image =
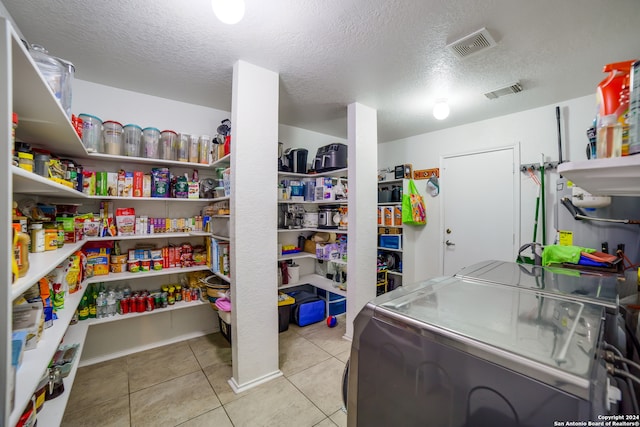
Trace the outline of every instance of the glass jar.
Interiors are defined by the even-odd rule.
[[[36,44],[31,44],[29,51],[40,72],[51,89],[55,97],[60,103],[62,102],[64,77],[66,71],[64,65],[58,60],[55,57],[51,56],[45,48]]]
[[[158,128],[151,127],[147,127],[142,130],[142,143],[143,157],[155,159],[160,159],[159,146],[159,141],[161,133]]]
[[[140,157],[140,144],[142,133],[142,129],[140,126],[133,124],[128,124],[123,127],[124,137],[124,154],[127,156]]]
[[[122,155],[123,143],[123,127],[121,123],[114,121],[105,121],[103,124],[103,134],[105,150],[105,154],[118,155]]]
[[[176,149],[178,138],[178,134],[171,130],[163,130],[160,135],[160,159],[167,160],[176,160],[175,147]]]
[[[58,228],[54,222],[44,224],[45,242],[45,251],[55,250],[58,249],[58,245],[57,241],[58,237]]]
[[[39,253],[45,251],[45,232],[42,223],[32,223],[30,227],[31,233],[31,244],[30,251],[33,253]]]

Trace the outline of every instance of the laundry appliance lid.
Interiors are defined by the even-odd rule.
[[[428,336],[441,343],[447,343],[464,351],[588,399],[589,390],[598,348],[605,308],[600,305],[548,295],[535,290],[501,284],[477,282],[462,278],[450,277],[436,279],[404,287],[403,291],[386,294],[372,302],[375,318],[415,330],[421,335]]]
[[[476,281],[501,284],[540,291],[549,294],[601,305],[611,309],[617,310],[619,300],[616,286],[618,279],[616,275],[606,273],[588,272],[571,269],[552,267],[543,267],[500,261],[484,261],[464,268],[454,276],[456,277]]]

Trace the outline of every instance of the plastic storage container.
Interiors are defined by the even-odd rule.
[[[34,168],[35,173],[43,177],[48,178],[49,176],[49,164],[51,156],[47,153],[36,153],[34,156]]]
[[[44,47],[36,44],[32,44],[29,51],[40,72],[51,89],[56,99],[62,104],[62,99],[64,79],[66,71],[64,65],[56,58],[50,55]]]
[[[177,142],[176,147],[176,159],[181,162],[185,162],[189,161],[189,148],[191,140],[191,134],[181,133]]]
[[[83,113],[77,116],[82,120],[82,142],[88,152],[104,152],[102,130],[103,123],[101,119],[95,116]]]
[[[622,148],[622,125],[617,121],[617,117],[614,113],[610,115],[607,115],[602,118],[602,124],[598,130],[597,135],[597,158],[620,157]]]
[[[199,150],[198,159],[199,163],[204,164],[210,164],[210,157],[211,137],[208,135],[201,135],[199,139]]]
[[[105,121],[103,124],[103,133],[105,153],[113,155],[122,155],[123,147],[123,127],[121,123],[114,121]]]
[[[152,127],[147,127],[142,130],[142,142],[143,156],[147,158],[158,159],[160,158],[159,147],[160,133],[159,129]]]
[[[195,135],[191,135],[189,144],[189,148],[188,161],[192,163],[198,163],[199,161],[199,137]]]
[[[127,156],[140,157],[140,143],[142,134],[142,130],[140,126],[133,124],[128,124],[123,127],[124,139],[124,154]]]
[[[160,159],[167,160],[176,160],[175,149],[177,145],[178,138],[178,134],[174,131],[170,130],[163,130],[160,135]]]

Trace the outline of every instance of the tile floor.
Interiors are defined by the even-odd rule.
[[[61,426],[115,426],[181,426],[185,427],[266,426],[325,427],[346,426],[346,414],[343,410],[341,392],[343,371],[350,352],[350,342],[342,338],[345,332],[344,316],[339,316],[338,326],[329,329],[323,321],[303,328],[291,324],[289,330],[279,334],[279,361],[283,376],[239,394],[234,394],[227,382],[232,375],[231,348],[222,335],[218,333],[146,351],[79,369]]]

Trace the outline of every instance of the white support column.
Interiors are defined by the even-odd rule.
[[[239,61],[234,64],[232,98],[231,181],[231,211],[230,226],[231,248],[232,351],[233,375],[229,382],[234,391],[240,392],[282,375],[278,365],[278,321],[276,277],[277,219],[277,162],[279,79],[278,74],[243,61]]]
[[[348,179],[349,189],[348,206],[349,228],[348,241],[347,316],[347,325],[345,337],[351,339],[353,335],[353,321],[364,305],[376,296],[377,208],[377,110],[358,103],[353,103],[348,106]]]

